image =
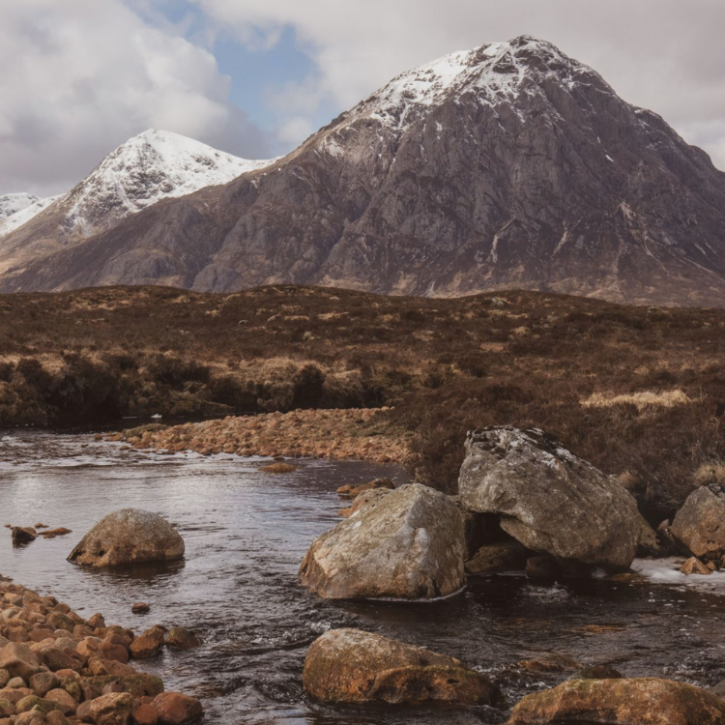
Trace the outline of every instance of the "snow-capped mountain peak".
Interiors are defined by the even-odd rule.
[[[116,219],[139,211],[166,198],[183,196],[205,187],[227,183],[241,174],[268,166],[271,161],[250,161],[217,150],[205,144],[172,132],[150,129],[124,143],[113,152],[82,182],[69,193],[67,201],[70,206],[67,217],[67,224],[82,228],[102,214],[107,219],[109,214]]]
[[[351,111],[346,120],[350,122],[361,117],[369,117],[383,122],[386,126],[402,129],[449,97],[475,91],[480,102],[492,105],[516,98],[521,92],[533,92],[546,76],[555,77],[563,84],[569,86],[585,76],[595,76],[602,85],[607,85],[592,69],[566,56],[554,44],[529,36],[521,36],[507,42],[486,44],[472,50],[455,52],[437,60],[401,74]]]
[[[122,219],[167,198],[184,196],[209,186],[224,184],[243,174],[270,165],[271,161],[246,160],[215,149],[205,144],[172,132],[150,129],[125,142],[110,154],[81,182],[64,196],[41,200],[29,194],[14,194],[0,197],[0,236],[7,236],[30,221],[56,201],[51,217],[47,217],[47,235],[61,242],[83,238],[112,227]]]

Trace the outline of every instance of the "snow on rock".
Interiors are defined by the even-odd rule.
[[[353,109],[345,119],[345,124],[364,117],[375,119],[396,130],[404,131],[416,120],[438,105],[448,96],[459,97],[464,93],[475,93],[480,103],[494,107],[504,101],[514,100],[518,95],[540,92],[540,86],[547,76],[555,78],[569,88],[593,75],[605,85],[600,76],[587,66],[566,56],[551,43],[528,36],[522,36],[508,42],[487,44],[472,50],[455,52],[438,60],[402,74]]]
[[[56,196],[43,199],[28,193],[17,193],[0,196],[0,237],[18,228],[47,208],[60,197]]]
[[[40,200],[38,197],[32,194],[26,193],[15,193],[0,196],[0,219],[6,218],[14,214]]]
[[[265,167],[273,161],[251,161],[222,152],[195,140],[170,132],[151,129],[127,141],[106,157],[94,171],[67,194],[50,199],[40,200],[28,194],[10,195],[0,198],[0,236],[17,229],[58,199],[60,232],[65,235],[85,237],[111,227],[123,218],[167,198],[184,196],[209,186],[225,184],[244,173]],[[3,208],[16,211],[3,219]]]
[[[268,166],[272,161],[250,161],[222,152],[195,140],[170,132],[151,129],[129,140],[113,152],[82,182],[71,191],[67,199],[70,208],[66,217],[66,225],[82,232],[99,217],[119,218],[139,211],[167,198],[184,196],[209,186],[224,184],[244,173]]]

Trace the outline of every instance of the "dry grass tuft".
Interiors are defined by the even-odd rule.
[[[651,407],[660,407],[669,408],[694,403],[683,390],[667,390],[667,391],[657,392],[646,391],[629,394],[607,395],[600,393],[594,393],[581,403],[582,407],[605,408],[621,405],[634,405],[640,412]]]

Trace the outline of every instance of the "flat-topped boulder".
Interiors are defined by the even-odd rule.
[[[679,682],[652,678],[632,679],[604,679],[570,680],[555,688],[527,696],[513,708],[508,725],[539,725],[571,723],[614,725],[722,725],[725,721],[725,702],[714,695],[694,686]]]
[[[689,495],[681,509],[677,513],[670,529],[671,534],[697,557],[708,559],[720,559],[725,553],[725,492],[717,483],[707,486],[702,486]]]
[[[360,630],[342,629],[327,632],[310,645],[303,671],[303,685],[308,695],[323,702],[356,703],[364,702],[413,703],[433,700],[471,704],[495,705],[501,702],[501,693],[486,676],[467,668],[457,659]]]
[[[117,511],[107,516],[89,531],[71,553],[67,560],[80,565],[100,568],[105,567],[139,563],[171,561],[181,559],[185,552],[185,545],[181,536],[167,521],[157,514],[141,510],[128,508]]]
[[[301,581],[306,587],[328,599],[391,598],[411,600],[436,598],[450,595],[460,590],[465,582],[464,562],[465,546],[462,518],[454,502],[443,494],[420,484],[412,484],[398,488],[377,499],[374,504],[360,508],[347,519],[315,540],[304,558],[300,570]]]
[[[578,457],[538,429],[520,430],[512,426],[469,432],[466,443],[466,456],[460,472],[459,492],[463,506],[474,512],[498,515],[502,529],[529,549],[550,554],[557,558],[617,568],[629,567],[635,556],[641,533],[641,519],[635,499],[614,479]]]

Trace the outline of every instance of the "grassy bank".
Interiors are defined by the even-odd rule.
[[[722,476],[725,440],[720,422],[725,411],[725,311],[636,308],[559,295],[508,292],[453,300],[394,298],[340,290],[275,287],[222,296],[159,288],[104,288],[57,294],[0,296],[0,427],[116,420],[123,415],[181,416],[389,406],[395,409],[376,416],[373,434],[403,435],[412,451],[410,462],[420,480],[446,490],[454,489],[466,429],[490,425],[540,426],[558,436],[564,444],[629,485],[653,522],[670,512],[696,484]]]

